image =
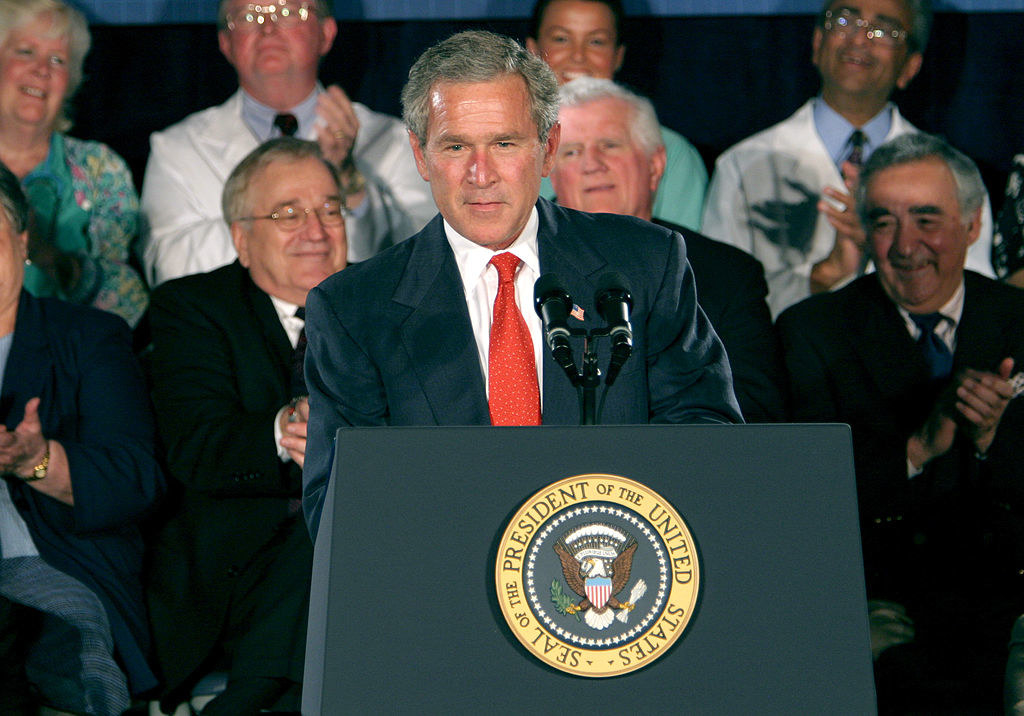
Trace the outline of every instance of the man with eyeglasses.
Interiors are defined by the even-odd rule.
[[[228,176],[223,193],[223,211],[238,258],[226,267],[166,282],[155,290],[151,302],[153,399],[171,476],[181,489],[181,500],[156,536],[147,586],[157,655],[165,681],[164,706],[173,709],[207,671],[228,671],[228,688],[204,709],[203,714],[257,713],[261,707],[294,710],[302,673],[312,549],[300,511],[301,473],[305,455],[308,402],[302,367],[305,344],[304,307],[308,290],[346,265],[346,232],[342,199],[345,186],[334,164],[325,160],[317,143],[278,137],[257,148]]]
[[[344,202],[351,213],[346,218],[350,261],[361,261],[415,233],[436,211],[426,184],[419,178],[403,127],[396,118],[373,112],[360,103],[352,102],[338,86],[324,87],[316,80],[319,63],[331,48],[338,31],[329,0],[281,0],[263,5],[238,0],[220,0],[218,15],[220,50],[237,72],[240,88],[226,103],[198,112],[151,137],[151,151],[142,190],[142,207],[149,224],[140,244],[147,279],[154,286],[170,278],[210,270],[229,263],[236,257],[232,241],[221,219],[218,199],[227,174],[242,158],[265,140],[282,135],[317,141],[325,157],[340,169]]]
[[[812,59],[821,77],[821,92],[787,119],[737,144],[719,157],[710,183],[701,232],[749,252],[763,263],[769,286],[768,302],[774,316],[812,293],[836,289],[870,268],[865,251],[865,235],[854,210],[852,197],[860,166],[881,143],[900,134],[917,131],[889,100],[895,90],[907,87],[921,67],[932,18],[928,0],[829,0],[824,6],[812,37]],[[991,259],[992,214],[986,196],[980,238],[971,248],[966,268],[994,277]]]

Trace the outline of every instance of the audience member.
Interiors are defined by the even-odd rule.
[[[350,100],[336,85],[325,89],[316,81],[319,62],[331,47],[338,29],[328,0],[279,0],[274,4],[257,5],[240,0],[220,0],[218,46],[237,72],[240,88],[226,103],[197,113],[151,138],[151,152],[143,186],[142,203],[150,228],[144,239],[144,265],[153,286],[174,277],[210,270],[229,263],[235,258],[234,245],[220,214],[218,201],[225,178],[235,165],[261,142],[275,136],[290,135],[319,142],[325,158],[340,169],[345,206],[352,212],[345,219],[351,261],[360,261],[416,232],[436,211],[426,188],[418,176],[400,121],[376,112]]]
[[[916,131],[888,100],[896,88],[905,89],[920,69],[932,19],[928,0],[827,0],[813,34],[812,59],[822,79],[821,95],[806,102],[794,115],[727,150],[717,160],[705,206],[702,230],[706,235],[736,246],[756,256],[764,266],[770,290],[768,300],[773,316],[812,293],[834,289],[867,269],[863,230],[857,219],[852,196],[859,167],[880,143],[899,134]],[[991,218],[986,196],[981,237],[970,252],[967,267],[993,277],[991,261]]]
[[[554,71],[560,85],[582,76],[611,80],[623,63],[626,47],[621,42],[621,28],[623,13],[621,0],[537,0],[532,13],[530,33],[526,40],[527,49],[544,60]],[[660,132],[666,155],[664,178],[656,195],[652,213],[655,217],[695,230],[699,228],[708,176],[702,157],[682,135],[662,125]],[[546,179],[542,181],[541,196],[554,200],[554,190]]]
[[[82,67],[91,39],[84,16],[59,0],[0,0],[0,158],[20,179],[35,217],[29,232],[29,264],[25,271],[25,288],[35,296],[55,296],[74,303],[91,305],[118,314],[134,326],[146,308],[148,296],[140,275],[128,264],[130,248],[138,229],[138,201],[127,165],[110,148],[97,142],[80,140],[63,134],[72,126],[67,113],[71,98],[82,79]]]
[[[1002,208],[997,221],[993,245],[993,261],[998,277],[1012,284],[1024,288],[1024,154],[1019,154],[1014,157],[1013,168],[1007,183]]]
[[[309,349],[306,365],[311,404],[309,456],[304,473],[304,506],[312,534],[316,533],[333,455],[336,428],[347,425],[518,425],[579,424],[578,393],[541,342],[541,323],[532,305],[534,283],[541,274],[557,273],[582,309],[582,328],[604,326],[591,299],[604,273],[618,270],[632,286],[632,357],[607,394],[602,423],[741,422],[725,351],[698,305],[681,235],[630,217],[586,214],[558,207],[538,197],[540,179],[550,171],[559,140],[557,83],[550,68],[511,39],[485,32],[463,32],[428,49],[413,65],[402,96],[403,113],[420,173],[429,183],[440,214],[413,238],[315,288],[309,296]],[[609,347],[600,343],[599,363],[608,365]]]
[[[216,271],[170,281],[154,291],[152,306],[154,401],[171,474],[184,488],[181,504],[160,532],[154,546],[149,592],[157,652],[165,680],[164,706],[180,701],[207,670],[227,668],[228,688],[204,709],[204,715],[256,713],[282,699],[280,708],[295,711],[302,677],[312,546],[299,510],[308,403],[302,379],[302,354],[305,348],[304,307],[308,290],[345,265],[346,242],[342,179],[314,142],[277,137],[250,153],[226,179],[222,207],[239,258]]]
[[[1000,708],[1008,631],[1019,613],[1024,563],[1024,466],[1020,458],[1024,411],[1008,379],[1024,358],[1024,293],[963,268],[969,245],[978,238],[986,195],[979,172],[969,159],[932,135],[904,134],[879,147],[862,169],[857,203],[877,270],[834,292],[812,297],[785,311],[778,321],[792,393],[793,416],[798,421],[848,423],[852,433],[879,704],[882,712],[946,713]]]
[[[149,636],[140,579],[143,545],[137,525],[163,493],[164,482],[154,455],[154,427],[142,374],[132,354],[130,331],[122,319],[92,308],[72,305],[53,298],[36,298],[21,289],[28,246],[29,206],[16,177],[0,164],[0,372],[3,424],[0,434],[0,713],[34,713],[43,706],[65,712],[117,716],[129,707],[131,697],[155,688],[157,681],[147,662]]]
[[[582,211],[615,213],[651,221],[653,199],[665,167],[665,152],[653,104],[609,80],[581,77],[560,87],[560,143],[551,177],[560,205]],[[685,239],[687,259],[694,272],[698,301],[727,350],[737,399],[747,422],[782,421],[786,416],[781,392],[782,370],[778,341],[765,300],[767,289],[761,264],[744,252],[657,218],[654,222],[680,233]]]

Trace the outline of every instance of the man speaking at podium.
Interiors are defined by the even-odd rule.
[[[581,423],[577,390],[544,347],[544,328],[532,306],[535,281],[543,274],[553,273],[574,302],[569,326],[594,330],[605,325],[594,302],[595,290],[611,271],[620,274],[631,297],[632,354],[606,396],[603,424],[741,422],[725,350],[699,306],[681,235],[631,217],[577,213],[538,199],[541,178],[550,172],[559,140],[557,81],[548,66],[508,37],[475,31],[459,33],[427,50],[412,67],[402,95],[403,114],[420,175],[429,183],[440,214],[409,240],[325,281],[308,295],[306,374],[311,406],[304,476],[304,510],[315,539],[333,458],[335,432],[340,426],[411,425],[571,425]],[[608,365],[609,343],[600,339],[597,353],[602,370]]]

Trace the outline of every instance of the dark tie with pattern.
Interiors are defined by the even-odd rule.
[[[952,373],[953,355],[946,343],[935,331],[936,327],[945,319],[940,313],[930,313],[928,314],[910,314],[911,319],[921,332],[917,342],[928,365],[931,377],[935,379],[945,379]]]
[[[502,253],[493,257],[490,262],[498,270],[499,284],[494,306],[489,342],[488,377],[490,415],[493,425],[539,425],[541,421],[539,389],[533,345],[529,330],[515,300],[515,274],[521,260],[512,253]]]
[[[307,345],[305,325],[300,332],[297,343],[293,351],[291,362],[291,372],[290,379],[291,393],[293,397],[300,397],[308,395],[308,391],[304,379],[304,358]],[[301,320],[305,321],[305,311],[304,307],[298,307],[294,315]]]
[[[864,159],[863,155],[864,145],[866,141],[866,136],[859,128],[851,133],[848,143],[851,148],[846,160],[858,168],[862,166]]]
[[[298,128],[298,122],[296,116],[290,113],[276,114],[273,122],[274,126],[278,128],[283,136],[294,136]]]

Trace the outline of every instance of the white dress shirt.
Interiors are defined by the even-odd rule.
[[[539,225],[538,211],[534,207],[522,232],[507,249],[497,252],[477,244],[462,236],[445,220],[444,227],[446,237],[453,251],[462,281],[471,323],[478,350],[485,386],[489,391],[488,376],[489,344],[494,305],[498,288],[498,270],[488,262],[498,253],[511,252],[522,261],[515,278],[516,302],[529,330],[533,346],[539,386],[543,386],[542,359],[543,336],[541,319],[533,307],[533,289],[540,272],[537,234]]]

